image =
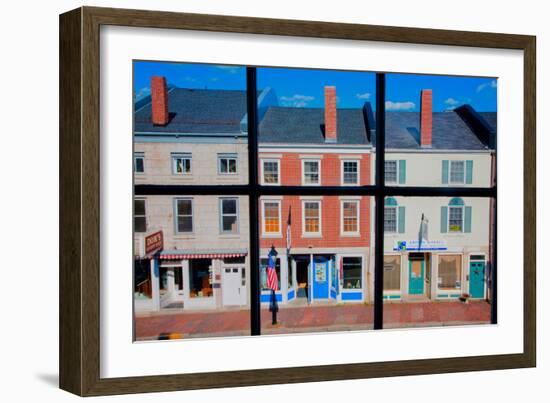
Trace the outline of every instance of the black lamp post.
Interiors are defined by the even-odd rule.
[[[276,325],[277,323],[277,318],[278,306],[276,298],[276,294],[274,289],[271,289],[271,299],[269,309],[272,314],[272,325]],[[276,266],[276,262],[275,258],[278,254],[273,244],[272,246],[269,255],[274,257],[275,268]]]

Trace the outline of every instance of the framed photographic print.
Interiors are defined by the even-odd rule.
[[[60,387],[84,396],[529,367],[535,366],[535,40],[532,36],[82,7],[60,16]]]

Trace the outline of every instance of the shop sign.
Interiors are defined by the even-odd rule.
[[[409,240],[407,241],[397,241],[393,249],[395,251],[444,251],[448,249],[447,244],[445,240],[430,240],[432,241],[424,240]]]
[[[163,233],[162,231],[158,231],[156,232],[151,234],[145,237],[144,241],[145,245],[145,254],[148,255],[152,254],[162,249],[163,249]]]

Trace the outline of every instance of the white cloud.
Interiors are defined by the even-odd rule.
[[[295,94],[291,96],[281,96],[280,99],[282,105],[285,106],[300,107],[304,107],[308,105],[309,103],[315,99],[315,97],[306,95],[299,94]]]
[[[358,99],[363,100],[369,100],[371,96],[371,93],[366,92],[364,93],[357,93],[356,96]]]
[[[451,106],[455,106],[459,104],[461,102],[451,97],[444,101],[444,103]]]
[[[404,102],[400,102],[386,101],[385,106],[386,106],[386,110],[393,111],[409,111],[415,108],[415,103],[413,102],[408,101]]]
[[[240,71],[241,67],[235,66],[215,66],[215,68],[219,69],[231,74],[235,74]]]
[[[477,92],[480,92],[486,88],[490,88],[495,89],[497,88],[497,81],[495,80],[489,81],[491,82],[480,84],[477,88]]]

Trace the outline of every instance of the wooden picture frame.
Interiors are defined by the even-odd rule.
[[[84,7],[60,15],[60,297],[60,388],[79,395],[86,396],[290,383],[443,373],[532,367],[536,365],[536,160],[535,126],[536,108],[536,41],[535,36],[364,25],[242,17]],[[100,150],[99,144],[100,28],[103,24],[123,26],[325,38],[522,50],[524,63],[524,245],[524,304],[523,353],[495,355],[283,368],[116,378],[100,378],[100,291],[99,260]]]

